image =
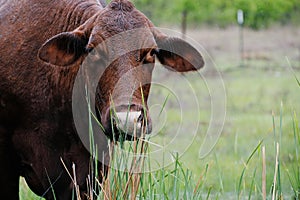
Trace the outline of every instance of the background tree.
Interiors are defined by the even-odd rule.
[[[200,1],[194,0],[178,0],[178,2],[174,1],[173,6],[173,8],[174,12],[182,14],[181,15],[181,29],[182,37],[184,38],[186,33],[187,25],[188,15],[190,15],[192,13],[197,11],[199,6],[198,2]]]
[[[168,24],[168,26],[172,25],[181,26],[181,32],[186,33],[187,25],[194,26],[206,25],[211,26],[225,27],[236,24],[236,13],[238,9],[243,9],[245,16],[245,26],[254,29],[266,28],[274,24],[287,24],[300,25],[300,0],[226,0],[228,1],[220,0],[134,0],[136,7],[146,14],[156,25],[161,25]]]

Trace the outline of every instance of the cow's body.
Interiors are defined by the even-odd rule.
[[[63,190],[71,190],[71,183],[60,161],[61,156],[68,166],[74,162],[78,171],[83,171],[78,176],[79,185],[84,185],[88,166],[80,166],[89,164],[89,153],[81,144],[74,131],[71,112],[71,92],[73,80],[77,69],[71,68],[52,68],[37,60],[37,54],[39,49],[46,40],[59,33],[73,30],[87,20],[98,10],[103,8],[95,1],[85,1],[69,4],[65,1],[47,1],[5,0],[0,2],[0,43],[1,47],[0,52],[0,99],[1,103],[0,110],[0,157],[1,161],[0,172],[0,199],[15,199],[18,195],[19,175],[24,176],[32,190],[40,195],[51,198],[51,191],[44,195],[50,185],[50,179],[53,183],[58,178],[58,182],[54,186],[57,190],[56,194],[59,199],[70,199],[70,193]]]
[[[65,32],[87,37],[83,41],[87,43],[85,49],[89,50],[99,43],[91,39],[95,30],[95,24],[99,17],[94,17],[104,9],[96,0],[0,0],[0,164],[0,199],[18,199],[19,176],[24,176],[31,189],[36,193],[49,199],[53,198],[51,183],[55,192],[56,199],[71,199],[73,185],[62,164],[61,160],[63,160],[70,172],[72,163],[76,165],[76,178],[83,197],[86,190],[86,178],[89,173],[90,154],[84,147],[76,133],[72,113],[72,90],[76,74],[83,59],[89,51],[83,52],[79,59],[65,61],[68,55],[53,59],[50,54],[52,50],[52,41],[57,45],[55,38],[44,44],[48,39],[58,34]],[[82,34],[79,27],[84,24],[93,27]],[[145,19],[138,28],[151,26],[150,22]],[[131,8],[129,3],[129,9],[120,6],[120,12],[129,12]],[[171,66],[175,64],[168,64],[161,54],[159,58],[162,63]],[[100,105],[99,109],[108,110],[107,105]],[[142,103],[137,101],[133,109],[141,109],[137,105]],[[114,1],[128,5],[127,0]],[[109,96],[110,91],[105,91],[101,96]],[[187,71],[191,69],[174,69],[180,71]],[[203,66],[202,57],[198,67]],[[100,94],[103,87],[99,86]],[[108,77],[105,83],[113,77]],[[148,95],[149,87],[145,89]],[[103,102],[105,97],[99,97]],[[103,123],[108,120],[100,119]],[[120,28],[116,33],[124,30]],[[143,14],[138,17],[143,19]],[[116,9],[112,5],[110,9]],[[158,35],[152,38],[160,38]],[[64,67],[71,64],[71,67]]]

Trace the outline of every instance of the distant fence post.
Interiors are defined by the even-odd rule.
[[[237,21],[239,25],[239,38],[240,60],[240,67],[244,67],[244,40],[243,29],[244,19],[244,15],[243,10],[239,9],[237,12]]]

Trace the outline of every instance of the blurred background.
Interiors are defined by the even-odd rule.
[[[300,199],[300,161],[298,153],[300,147],[298,115],[300,115],[300,87],[299,83],[300,75],[300,0],[154,0],[134,0],[136,7],[144,13],[156,26],[176,30],[193,39],[203,46],[208,55],[205,68],[202,72],[204,76],[213,82],[217,77],[210,69],[215,67],[221,75],[224,82],[226,94],[226,120],[219,140],[212,152],[205,158],[199,158],[199,147],[203,139],[203,133],[207,131],[210,118],[210,108],[209,96],[205,96],[207,88],[199,83],[195,82],[197,90],[202,92],[202,97],[200,97],[201,123],[198,135],[182,157],[185,167],[191,170],[196,180],[208,168],[207,176],[204,182],[204,188],[213,194],[210,198],[231,199],[265,199],[263,192],[264,184],[268,199]],[[196,118],[192,116],[183,120],[185,124],[192,123]],[[278,159],[276,159],[276,143],[280,143]],[[263,174],[264,168],[266,168],[266,175]],[[276,161],[280,160],[277,168]],[[172,126],[172,119],[168,125]],[[264,147],[266,154],[262,153]],[[262,164],[264,159],[267,164]],[[192,81],[198,77],[192,77]],[[177,124],[175,118],[173,124]],[[251,154],[255,154],[249,159]],[[274,180],[274,176],[279,183]]]
[[[239,9],[243,10],[245,15],[245,26],[257,30],[264,28],[267,28],[275,24],[280,25],[300,25],[300,2],[296,0],[262,0],[264,1],[256,0],[230,0],[226,1],[218,0],[133,0],[136,7],[149,17],[156,25],[160,26],[165,24],[178,26],[179,25],[185,26],[186,23],[190,28],[201,27],[205,25],[212,27],[220,27],[224,28],[236,24],[236,14]]]

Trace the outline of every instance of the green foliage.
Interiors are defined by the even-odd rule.
[[[236,0],[237,4],[240,9],[244,10],[245,14],[245,25],[255,29],[259,29],[262,28],[267,27],[273,23],[276,22],[284,23],[288,23],[289,22],[291,17],[291,13],[293,13],[292,9],[294,5],[299,4],[299,2],[288,1],[276,0],[263,0],[265,1],[257,0],[250,1],[244,0]]]
[[[153,0],[134,0],[135,5],[151,19],[157,25],[166,23],[177,24],[177,25],[181,23],[181,16],[183,12],[188,12],[188,23],[195,25],[199,25],[204,24],[224,27],[229,25],[236,24],[236,13],[238,9],[243,9],[245,16],[245,23],[244,25],[253,29],[257,29],[266,28],[275,23],[286,24],[293,23],[291,24],[299,23],[300,11],[300,0],[229,0],[225,1],[221,0]]]

